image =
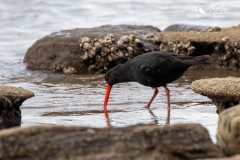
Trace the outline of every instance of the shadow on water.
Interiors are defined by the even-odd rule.
[[[86,110],[82,111],[67,111],[51,112],[47,112],[42,114],[41,116],[79,116],[88,115],[97,114],[101,114],[104,112],[101,110]],[[111,110],[110,113],[125,112],[124,110]]]
[[[181,84],[182,83],[187,82],[191,83],[192,81],[200,79],[213,78],[221,78],[230,76],[234,77],[238,77],[240,76],[240,72],[239,71],[225,70],[189,70],[185,72],[184,76],[176,81],[177,82]]]

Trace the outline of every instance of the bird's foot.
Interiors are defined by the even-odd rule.
[[[151,106],[147,104],[144,108],[149,109],[150,107]]]

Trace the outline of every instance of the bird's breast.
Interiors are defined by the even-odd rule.
[[[160,79],[153,77],[145,76],[143,77],[142,75],[141,77],[136,79],[136,83],[137,82],[145,86],[151,87],[154,88],[162,86],[165,86],[165,83]]]

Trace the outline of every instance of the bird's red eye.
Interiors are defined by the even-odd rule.
[[[105,76],[105,77],[106,82],[109,78],[108,76]]]

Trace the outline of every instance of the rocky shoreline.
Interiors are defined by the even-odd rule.
[[[20,88],[14,87],[0,86],[0,99],[2,106],[0,110],[0,134],[0,159],[171,159],[175,160],[186,159],[201,159],[210,158],[219,159],[230,159],[229,156],[240,154],[239,147],[240,142],[239,129],[240,120],[239,115],[240,102],[239,93],[239,78],[217,78],[194,81],[191,88],[196,92],[209,97],[217,107],[219,115],[219,119],[217,137],[217,144],[212,143],[207,130],[199,124],[176,124],[168,126],[146,125],[138,125],[121,128],[103,128],[52,126],[35,126],[23,128],[17,127],[9,129],[4,129],[21,125],[21,112],[20,107],[23,101],[33,96],[33,92]],[[28,50],[24,58],[24,61],[29,69],[41,69],[65,73],[103,73],[117,64],[122,63],[137,55],[152,51],[162,51],[195,56],[207,54],[212,56],[212,65],[204,65],[193,67],[191,69],[219,69],[240,70],[240,27],[225,28],[201,26],[196,27],[192,26],[174,25],[167,28],[162,32],[157,27],[149,26],[119,25],[115,26],[109,25],[91,28],[80,28],[52,33],[35,42]]]

